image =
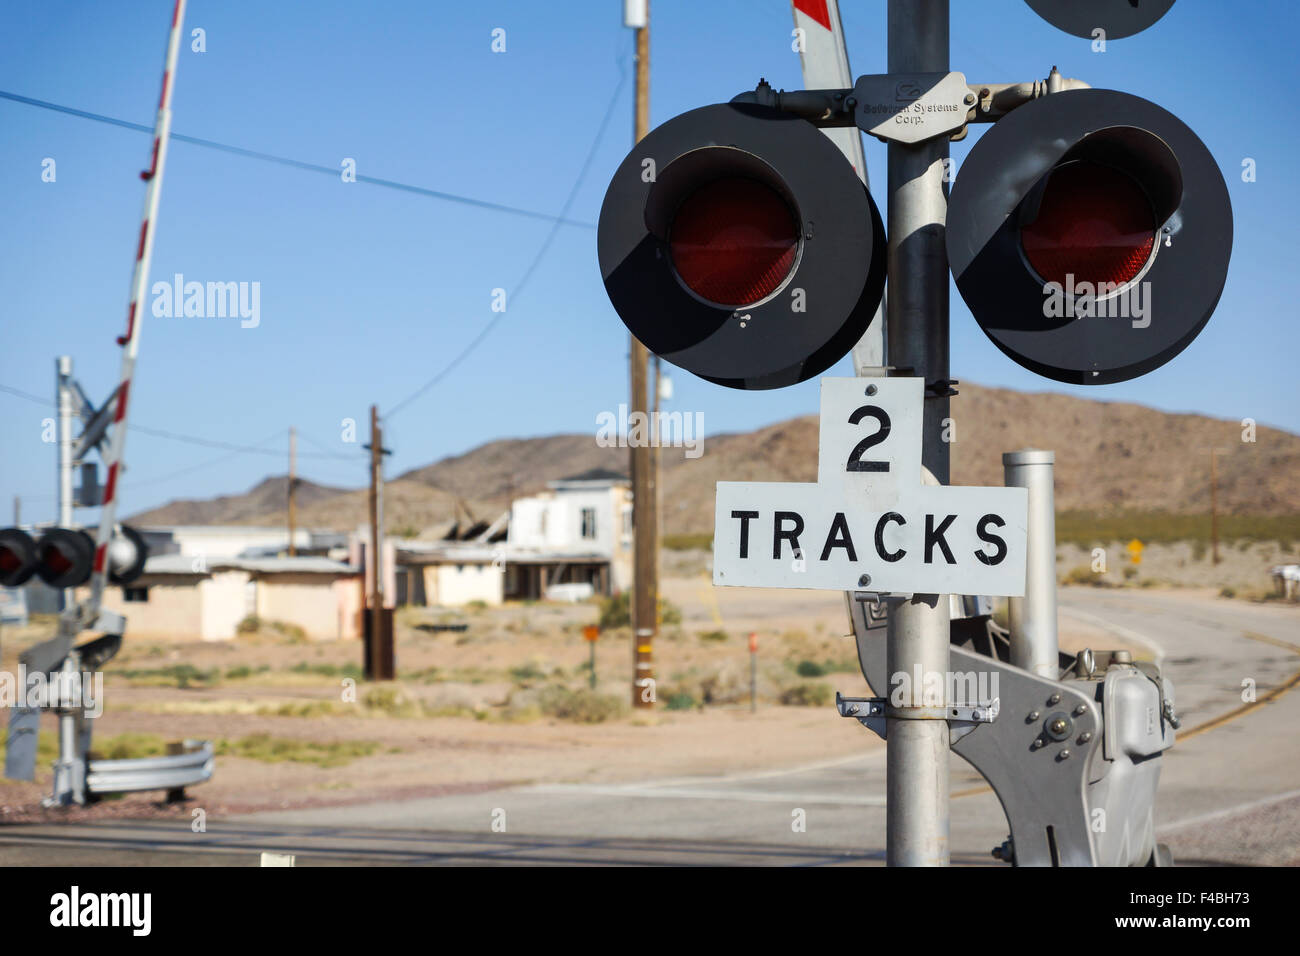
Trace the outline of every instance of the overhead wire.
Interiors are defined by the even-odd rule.
[[[585,179],[608,127],[628,78],[627,59],[625,55],[617,60],[620,76],[583,163],[561,209],[560,218],[554,223],[519,280],[509,292],[509,301],[516,304],[553,242],[563,219],[568,213]],[[433,388],[475,351],[507,313],[503,310],[495,313],[468,345],[424,384],[391,407],[382,417],[385,422]]]
[[[594,229],[596,224],[509,205],[408,183],[358,173],[354,176],[357,182],[416,194],[440,200],[553,223],[560,226]],[[340,169],[211,140],[173,132],[169,135],[172,140],[245,157],[336,177],[340,176]],[[155,132],[152,127],[68,106],[0,90],[0,98],[14,102],[151,135]]]

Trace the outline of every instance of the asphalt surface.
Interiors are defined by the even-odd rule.
[[[256,865],[259,851],[293,852],[299,865],[462,864],[880,865],[885,861],[884,748],[873,745],[864,729],[864,754],[799,767],[723,776],[658,779],[615,785],[554,784],[361,806],[275,811],[209,821],[204,834],[172,821],[0,827],[0,864],[171,865]],[[1180,864],[1293,865],[1300,863],[1300,693],[1288,690],[1300,682],[1300,614],[1295,609],[1136,591],[1066,590],[1060,595],[1061,614],[1109,630],[1124,644],[1144,643],[1163,664],[1175,685],[1183,724],[1177,747],[1165,754],[1156,814],[1157,834]],[[951,851],[956,864],[992,864],[988,851],[1009,833],[999,802],[968,764],[952,758]],[[1243,700],[1243,681],[1254,681],[1255,704]]]

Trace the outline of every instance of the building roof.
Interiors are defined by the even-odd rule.
[[[194,535],[212,534],[271,535],[279,535],[288,538],[288,529],[283,526],[221,525],[149,525],[136,527],[140,532],[180,533]],[[327,533],[301,527],[295,530],[296,536]]]
[[[611,470],[599,468],[594,468],[587,471],[574,475],[550,481],[546,484],[553,489],[574,484],[586,485],[607,486],[617,484],[630,484],[630,480],[627,476]]]
[[[347,576],[359,573],[357,569],[348,564],[323,557],[313,556],[244,558],[228,557],[207,557],[195,555],[165,554],[150,556],[146,562],[143,574],[180,575],[208,574],[224,570],[243,570],[256,574],[294,573],[321,574]]]
[[[399,564],[410,565],[443,564],[527,564],[565,562],[609,562],[610,556],[586,550],[540,549],[511,546],[505,543],[493,545],[474,542],[409,542],[396,547]]]

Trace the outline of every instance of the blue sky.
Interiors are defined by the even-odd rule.
[[[507,289],[507,311],[467,359],[388,421],[389,475],[500,437],[595,431],[596,414],[626,400],[626,332],[609,307],[596,267],[594,228],[560,227],[523,290],[517,285],[552,230],[548,223],[176,142],[166,168],[152,278],[261,283],[261,322],[243,329],[238,319],[146,318],[132,408],[132,424],[275,453],[285,450],[289,425],[300,428],[300,471],[318,482],[356,486],[366,479],[360,446],[343,442],[343,420],[356,419],[361,442],[371,402],[385,412],[412,394],[478,337],[493,318],[492,289]],[[611,99],[631,61],[632,34],[621,25],[621,0],[473,3],[191,0],[186,27],[206,30],[206,53],[181,48],[173,131],[336,169],[351,156],[358,173],[550,214],[558,214],[573,191],[570,218],[594,224],[609,177],[632,143],[632,82]],[[1181,116],[1202,138],[1223,169],[1234,207],[1236,238],[1228,284],[1215,316],[1193,345],[1166,367],[1130,383],[1090,388],[1061,386],[1020,369],[988,342],[953,291],[952,373],[965,381],[1193,411],[1300,430],[1294,367],[1296,309],[1287,278],[1294,272],[1297,193],[1291,168],[1300,145],[1288,99],[1297,14],[1291,2],[1180,0],[1159,24],[1102,52],[1045,24],[1020,0],[953,0],[952,65],[974,83],[1041,79],[1055,63],[1064,75],[1143,96]],[[0,386],[51,396],[55,355],[72,354],[80,380],[97,402],[116,384],[126,303],[150,143],[145,134],[0,99],[0,330]],[[48,2],[0,7],[0,90],[147,125],[153,122],[170,1]],[[787,0],[652,0],[652,123],[753,87],[761,75],[780,88],[802,86]],[[128,443],[125,513],[176,498],[239,492],[285,465],[284,458],[133,433]],[[21,494],[27,521],[52,517],[55,451],[40,438],[48,408],[0,391],[0,502]],[[729,391],[675,371],[673,408],[703,412],[707,435],[745,429],[817,409],[816,382],[768,393]],[[842,0],[851,58],[856,73],[885,71],[885,0]],[[868,170],[879,195],[885,177],[885,147],[867,141]],[[581,182],[574,188],[610,102],[614,113]],[[1242,158],[1257,160],[1257,182],[1241,182]],[[957,168],[982,129],[952,148]],[[41,182],[45,157],[56,160],[57,182]],[[505,29],[506,53],[492,53],[492,30]],[[851,374],[847,359],[828,374]]]

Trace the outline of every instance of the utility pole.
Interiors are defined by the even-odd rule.
[[[291,426],[289,432],[289,466],[287,496],[288,536],[288,554],[291,558],[296,555],[296,546],[295,542],[296,522],[295,496],[296,488],[296,428]]]
[[[948,274],[945,241],[947,195],[943,173],[950,146],[945,136],[910,145],[888,144],[888,289],[886,341],[889,365],[904,375],[922,376],[926,384],[921,462],[941,485],[949,483],[949,447],[941,438],[943,420],[948,417],[949,341]],[[944,720],[890,718],[887,733],[887,864],[894,866],[941,866],[949,863],[949,729]],[[887,674],[908,674],[901,710],[924,706],[923,687],[929,680],[916,681],[914,674],[937,674],[943,687],[949,670],[949,608],[947,595],[918,595],[891,607],[887,639]],[[949,72],[949,0],[888,0],[888,69],[890,73]]]
[[[369,622],[366,631],[367,644],[365,656],[365,669],[367,679],[390,680],[394,677],[394,657],[393,638],[384,605],[382,554],[384,539],[383,531],[382,474],[383,456],[388,451],[383,447],[382,434],[376,405],[371,405],[371,442],[367,447],[371,454],[369,512],[371,537],[369,551],[372,578],[371,585]]]
[[[634,536],[634,579],[631,615],[633,630],[634,667],[632,695],[634,708],[652,708],[655,700],[652,655],[652,642],[657,629],[657,561],[658,545],[656,504],[657,492],[651,449],[647,440],[630,442]],[[625,22],[636,27],[636,76],[634,142],[638,142],[649,132],[649,1],[630,3],[625,10]],[[643,418],[647,411],[648,350],[636,338],[630,336],[630,395],[629,421],[635,421],[638,411]]]

